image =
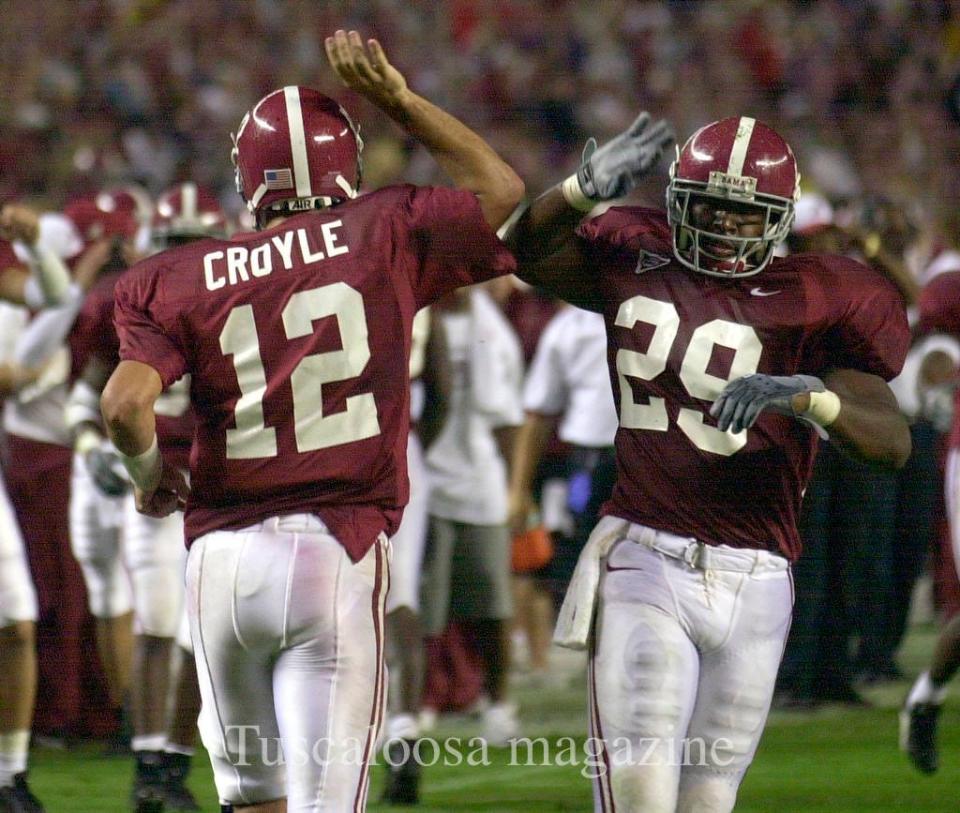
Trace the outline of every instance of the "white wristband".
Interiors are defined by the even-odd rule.
[[[596,202],[589,199],[583,192],[577,174],[575,173],[562,182],[561,189],[564,198],[571,207],[579,211],[588,212],[595,208]]]
[[[75,440],[74,445],[74,450],[83,457],[90,451],[101,446],[104,438],[96,431],[88,426],[80,431]]]
[[[130,457],[121,453],[121,459],[133,482],[143,492],[153,492],[159,484],[162,472],[162,463],[156,435],[154,435],[151,445],[146,451],[138,455]]]
[[[829,390],[822,392],[810,392],[810,401],[809,406],[801,415],[823,427],[828,427],[835,421],[841,410],[841,402],[839,396]]]

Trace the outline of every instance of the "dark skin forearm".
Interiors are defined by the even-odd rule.
[[[504,241],[515,255],[518,266],[517,275],[526,282],[542,289],[556,297],[591,310],[600,310],[594,276],[590,271],[582,245],[575,232],[576,227],[584,217],[584,213],[569,206],[558,184],[541,195],[523,212],[504,237]]]
[[[892,468],[901,468],[911,454],[911,439],[908,425],[890,388],[880,377],[852,369],[836,369],[824,376],[824,385],[840,397],[841,409],[836,419],[828,428],[831,441],[852,456],[862,461]],[[794,408],[802,412],[809,404],[809,392],[795,397]]]

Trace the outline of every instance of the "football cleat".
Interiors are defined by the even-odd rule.
[[[26,780],[26,772],[14,775],[14,785],[0,788],[0,813],[45,813],[45,809],[39,800],[31,793]]]
[[[416,739],[394,739],[387,746],[387,759],[388,775],[381,801],[392,805],[416,805],[419,801],[419,785],[421,770],[415,756]]]
[[[135,813],[164,813],[164,766],[163,753],[156,751],[139,751],[135,754],[136,760],[134,784],[131,793],[131,805]]]
[[[164,753],[163,794],[167,809],[171,811],[199,811],[200,807],[185,783],[190,769],[190,757],[186,755],[177,753]]]
[[[925,774],[934,774],[938,767],[938,752],[936,740],[936,726],[941,707],[940,704],[925,702],[912,703],[908,701],[904,705],[899,714],[900,734],[900,748],[908,757],[916,769]]]

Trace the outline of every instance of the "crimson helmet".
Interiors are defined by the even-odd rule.
[[[160,248],[205,237],[226,236],[226,217],[215,195],[191,182],[182,182],[162,192],[157,201],[153,221],[153,241]]]
[[[232,154],[236,169],[237,189],[261,226],[267,210],[286,213],[330,206],[356,196],[360,183],[362,142],[357,129],[343,108],[331,98],[313,89],[297,86],[286,86],[265,96],[243,118],[235,136]]]
[[[137,237],[140,230],[149,224],[152,210],[152,206],[146,193],[136,187],[116,187],[106,189],[93,195],[76,199],[67,204],[64,209],[64,215],[72,221],[84,245],[106,237],[117,237],[127,240]]]
[[[668,220],[673,229],[673,250],[678,261],[695,271],[719,277],[744,277],[759,273],[772,258],[775,246],[788,235],[794,216],[795,203],[799,198],[799,174],[792,150],[780,135],[764,123],[748,117],[732,117],[706,125],[690,137],[671,166],[667,195]],[[763,233],[757,237],[730,236],[700,229],[691,220],[691,199],[731,201],[754,208],[764,216]],[[710,252],[710,245],[725,245],[728,250],[720,254]]]

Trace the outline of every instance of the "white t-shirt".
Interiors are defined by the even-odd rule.
[[[563,309],[552,318],[540,338],[527,378],[524,390],[523,405],[527,411],[550,415],[563,415],[557,432],[562,441],[582,446],[601,447],[613,445],[618,422],[606,360],[607,343],[604,321],[601,315],[570,306]]]
[[[507,472],[492,430],[502,426],[518,426],[524,417],[521,404],[522,352],[518,339],[504,316],[484,291],[471,291],[468,311],[442,314],[451,366],[451,384],[450,403],[444,427],[427,454],[427,465],[431,486],[430,513],[438,517],[475,525],[493,525],[505,523],[507,513]]]

